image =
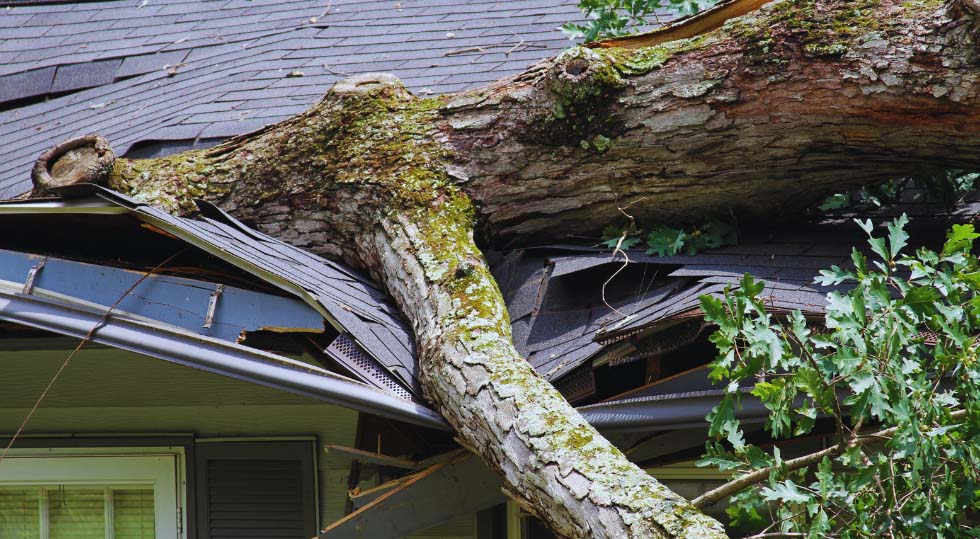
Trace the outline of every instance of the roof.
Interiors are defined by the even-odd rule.
[[[392,72],[416,93],[446,93],[475,87],[524,70],[529,65],[568,46],[570,42],[556,27],[581,15],[574,0],[479,0],[467,3],[444,0],[361,1],[347,0],[209,0],[177,1],[133,0],[20,5],[0,2],[0,38],[0,198],[10,198],[28,190],[30,165],[42,151],[62,140],[89,132],[107,136],[118,155],[143,157],[206,145],[288,118],[308,108],[339,79],[363,72]]]
[[[511,253],[495,269],[511,314],[516,346],[539,372],[552,381],[559,379],[587,361],[613,351],[613,345],[634,337],[632,345],[615,347],[616,360],[625,361],[647,351],[636,348],[636,337],[660,328],[673,327],[688,319],[700,323],[699,298],[702,294],[721,295],[747,272],[765,280],[767,294],[774,309],[822,313],[827,289],[812,284],[820,269],[847,263],[851,244],[831,241],[827,235],[802,236],[787,235],[770,239],[749,238],[740,245],[689,255],[661,257],[647,255],[642,251],[628,251],[628,269],[616,274],[627,260],[606,250],[573,246],[559,246],[529,249]],[[674,335],[674,348],[687,343]]]
[[[826,293],[837,288],[817,286],[813,281],[822,268],[850,265],[850,246],[863,244],[863,232],[849,220],[836,220],[792,228],[779,234],[749,234],[737,245],[690,255],[659,257],[631,250],[626,258],[599,248],[572,245],[536,247],[491,256],[491,266],[504,295],[512,321],[515,345],[541,375],[560,386],[574,381],[573,371],[585,365],[624,364],[678,349],[691,343],[704,328],[698,297],[704,293],[719,296],[748,272],[765,281],[765,295],[773,311],[799,310],[816,318],[825,311]],[[388,296],[367,278],[337,262],[330,261],[253,230],[213,206],[200,202],[200,219],[180,218],[105,189],[86,185],[61,190],[69,198],[57,201],[25,200],[0,204],[0,217],[29,214],[35,231],[42,206],[52,213],[90,214],[104,219],[111,208],[137,217],[140,221],[195,246],[305,301],[327,319],[349,342],[338,339],[325,351],[366,383],[408,399],[424,402],[418,378],[418,366],[412,332]],[[945,217],[935,207],[911,206],[912,213],[930,217],[917,221],[932,239],[940,238],[948,221],[967,221],[980,212],[980,202],[969,202]],[[684,380],[684,391],[710,390],[706,377],[698,375],[697,380]],[[37,239],[16,240],[9,233],[2,246],[38,245]],[[119,234],[120,226],[112,224],[113,234]],[[11,227],[7,221],[0,221],[0,227]]]
[[[412,334],[388,297],[365,277],[335,262],[327,260],[248,228],[215,207],[201,202],[201,219],[180,218],[111,191],[90,185],[85,185],[62,191],[75,197],[60,201],[25,200],[0,204],[0,216],[25,215],[31,219],[32,229],[38,227],[45,215],[92,215],[102,219],[113,208],[138,218],[131,226],[138,227],[141,222],[203,250],[303,300],[317,310],[340,332],[349,337],[356,346],[348,346],[343,350],[331,350],[335,359],[362,377],[363,381],[407,399],[421,400]],[[70,237],[91,233],[79,225],[76,230],[59,232]],[[19,226],[5,221],[0,227]]]
[[[24,254],[18,250],[0,250],[4,263],[0,282],[0,319],[81,339],[95,326],[93,341],[373,413],[430,427],[446,428],[440,417],[421,400],[415,373],[417,367],[411,333],[385,294],[356,272],[256,232],[217,209],[202,203],[200,219],[179,218],[100,187],[85,185],[61,190],[68,198],[12,201],[0,204],[0,245],[24,248],[20,235],[28,236],[26,245],[48,251],[52,245],[83,243],[76,251],[90,253],[88,242],[110,244],[96,256],[117,264],[126,262],[104,254],[140,248],[122,229],[125,225],[156,236],[190,244],[298,298],[317,311],[340,332],[333,344],[349,337],[361,354],[332,355],[350,371],[374,375],[359,377],[369,387],[321,368],[252,347],[242,337],[269,324],[293,326],[295,331],[309,333],[316,330],[316,315],[312,318],[300,302],[231,286],[220,292],[215,283],[171,276],[150,277],[144,285],[130,289],[128,283],[141,273],[55,257]],[[631,395],[629,400],[587,407],[593,425],[604,430],[670,428],[675,412],[651,415],[647,423],[632,411],[636,404],[653,400],[687,402],[690,390],[702,390],[698,379],[671,384],[665,394],[645,392]],[[90,224],[102,222],[103,228],[79,225],[65,230],[64,222],[49,219],[67,216],[88,216]],[[37,234],[47,237],[56,226],[63,237],[51,245],[37,239]],[[103,307],[119,300],[119,309],[103,320]],[[130,223],[109,219],[120,216],[137,218]],[[365,371],[366,360],[381,368]],[[570,323],[565,329],[575,333],[582,330]],[[676,416],[687,423],[689,414]],[[106,230],[118,237],[105,238]],[[242,312],[250,308],[261,312]]]
[[[0,167],[0,195],[12,196],[27,190],[30,165],[40,152],[68,137],[93,131],[107,136],[120,155],[147,157],[208,145],[286,118],[306,109],[339,79],[360,72],[393,71],[417,94],[451,92],[479,86],[513,73],[568,46],[569,42],[555,27],[580,16],[576,2],[518,0],[454,3],[442,0],[391,2],[274,2],[270,0],[216,0],[157,4],[143,0],[125,5],[118,2],[28,3],[0,9],[0,145],[5,151]],[[101,217],[111,206],[201,249],[306,301],[341,333],[326,351],[366,383],[417,402],[421,399],[412,333],[386,295],[358,273],[250,229],[211,205],[201,204],[201,219],[180,219],[107,190],[86,187],[63,192],[71,199],[57,202],[28,201],[0,206],[0,215],[32,212],[40,203]],[[507,295],[521,348],[534,348],[533,357],[579,362],[607,345],[594,342],[593,320],[552,306],[562,280],[604,265],[607,254],[570,250],[561,259],[544,260],[531,253],[509,282],[521,284]],[[549,361],[534,361],[540,372],[555,381],[568,371]],[[544,311],[535,302],[539,290],[534,282],[521,282],[520,272],[550,290]],[[673,285],[643,299],[653,305],[678,291]]]
[[[851,267],[851,248],[865,249],[867,238],[850,217],[872,218],[877,223],[906,212],[912,219],[913,245],[941,242],[950,223],[970,222],[980,215],[980,201],[974,196],[952,210],[939,204],[908,204],[858,215],[796,225],[775,233],[763,232],[746,234],[738,245],[708,250],[693,255],[653,256],[640,251],[628,251],[625,257],[602,248],[570,245],[536,247],[514,251],[492,259],[493,272],[500,285],[511,316],[515,345],[540,374],[555,383],[589,361],[600,364],[606,361],[621,364],[687,346],[704,328],[698,297],[705,294],[720,297],[747,273],[766,283],[762,295],[773,312],[799,311],[818,319],[825,313],[827,292],[847,289],[847,285],[825,287],[813,283],[821,270],[832,266]],[[668,338],[659,338],[656,333],[671,328]]]

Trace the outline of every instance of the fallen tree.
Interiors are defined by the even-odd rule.
[[[828,192],[887,179],[920,167],[980,167],[977,37],[980,33],[980,9],[974,0],[785,0],[700,29],[714,29],[685,39],[683,28],[571,50],[480,90],[426,99],[412,97],[392,75],[362,75],[340,82],[308,112],[209,149],[148,160],[116,159],[106,179],[110,187],[178,213],[194,213],[193,197],[208,199],[272,235],[367,270],[391,293],[416,332],[425,392],[456,430],[459,439],[501,474],[511,495],[563,537],[724,537],[721,526],[639,469],[587,424],[550,384],[538,377],[512,346],[507,310],[478,246],[501,247],[592,233],[618,218],[622,207],[643,222],[685,223],[719,215],[776,219],[795,214]],[[84,165],[61,164],[56,151],[39,168],[64,175]],[[105,167],[104,151],[91,151],[94,169],[72,181],[88,181]],[[37,191],[59,181],[39,173]],[[71,162],[87,162],[75,147]]]

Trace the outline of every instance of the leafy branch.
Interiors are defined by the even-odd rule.
[[[941,203],[952,206],[965,195],[980,186],[980,173],[955,169],[936,172],[923,173],[908,177],[889,180],[882,183],[850,192],[832,194],[825,198],[817,207],[818,211],[825,212],[849,209],[864,210],[893,205],[902,202],[918,202]]]
[[[662,24],[661,15],[668,15],[668,19],[678,15],[690,15],[715,4],[717,0],[579,0],[579,6],[588,20],[583,24],[575,23],[567,23],[559,27],[572,38],[582,38],[586,43],[602,38],[616,37],[640,31],[645,27]]]
[[[632,221],[623,226],[610,225],[604,228],[601,245],[614,249],[628,250],[644,243],[648,248],[645,254],[661,256],[673,256],[679,254],[693,255],[701,250],[737,244],[737,231],[733,226],[723,221],[714,219],[696,227],[676,228],[660,225],[654,227],[644,236],[642,230],[635,227]]]
[[[848,443],[838,443],[819,451],[789,460],[783,461],[780,471],[787,472],[798,470],[819,463],[828,457],[835,457],[840,455],[849,447],[863,446],[867,444],[889,439],[897,432],[897,428],[893,427],[867,435],[858,435],[856,432]],[[769,479],[772,474],[778,470],[773,466],[766,466],[713,489],[693,499],[692,503],[695,507],[702,508],[713,504],[733,494]],[[967,416],[966,410],[955,410],[950,413],[950,418],[958,420]]]
[[[733,523],[765,527],[764,533],[798,534],[802,537],[980,537],[975,516],[980,509],[980,369],[980,263],[972,250],[978,235],[972,225],[954,225],[939,252],[920,247],[912,256],[906,253],[910,237],[905,230],[908,219],[904,215],[890,223],[880,238],[871,222],[857,222],[868,235],[868,256],[854,248],[849,265],[822,271],[817,283],[836,289],[830,293],[821,330],[815,331],[799,311],[775,318],[764,301],[765,284],[745,275],[737,289],[727,291],[725,298],[701,297],[702,311],[719,329],[710,337],[720,353],[710,366],[713,380],[727,382],[726,394],[708,417],[711,437],[701,464],[733,473],[733,480],[694,501],[703,507],[728,496]],[[837,442],[818,452],[783,460],[778,444],[768,451],[746,442],[737,414],[746,384],[769,411],[765,427],[774,439],[835,434],[817,419],[834,418]],[[873,434],[863,434],[864,425],[875,425]]]

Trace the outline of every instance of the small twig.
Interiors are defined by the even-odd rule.
[[[335,70],[331,68],[325,62],[322,66],[325,71],[331,74],[346,77],[350,76],[350,73],[342,71]]]
[[[520,41],[508,50],[505,54],[508,55],[516,51],[520,48],[524,47],[526,42],[522,39]]]
[[[476,47],[467,48],[461,49],[451,50],[444,53],[443,52],[443,56],[454,56],[474,52],[478,52],[482,53],[486,50],[480,46]]]
[[[504,54],[509,55],[519,50],[523,50],[533,48],[548,48],[544,44],[529,42],[521,39],[517,42],[510,41],[499,43],[452,50],[443,53],[443,56],[454,56],[472,53],[486,53],[488,49],[494,49],[508,47],[510,48]]]
[[[107,324],[111,314],[116,307],[137,287],[147,278],[155,273],[188,249],[184,248],[172,255],[144,274],[119,297],[103,314],[99,320],[87,333],[78,344],[66,358],[35,402],[8,443],[0,454],[0,463],[2,463],[7,454],[23,431],[45,397],[67,367],[72,359],[82,348],[85,344],[91,340],[95,333]]]

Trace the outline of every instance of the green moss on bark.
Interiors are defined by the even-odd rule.
[[[196,210],[193,199],[215,192],[220,186],[211,184],[212,166],[203,151],[197,150],[160,158],[135,160],[117,159],[108,181],[109,187],[175,214],[189,214]]]
[[[364,93],[330,94],[307,112],[251,135],[233,140],[211,149],[186,152],[174,156],[144,160],[118,160],[109,184],[115,189],[175,213],[188,214],[194,211],[193,197],[220,200],[233,190],[238,190],[236,198],[258,205],[268,201],[288,200],[297,205],[315,205],[317,200],[354,187],[364,192],[366,208],[401,208],[429,202],[446,196],[448,183],[444,169],[447,152],[432,140],[433,121],[443,103],[440,98],[415,99],[399,85],[384,85]]]

